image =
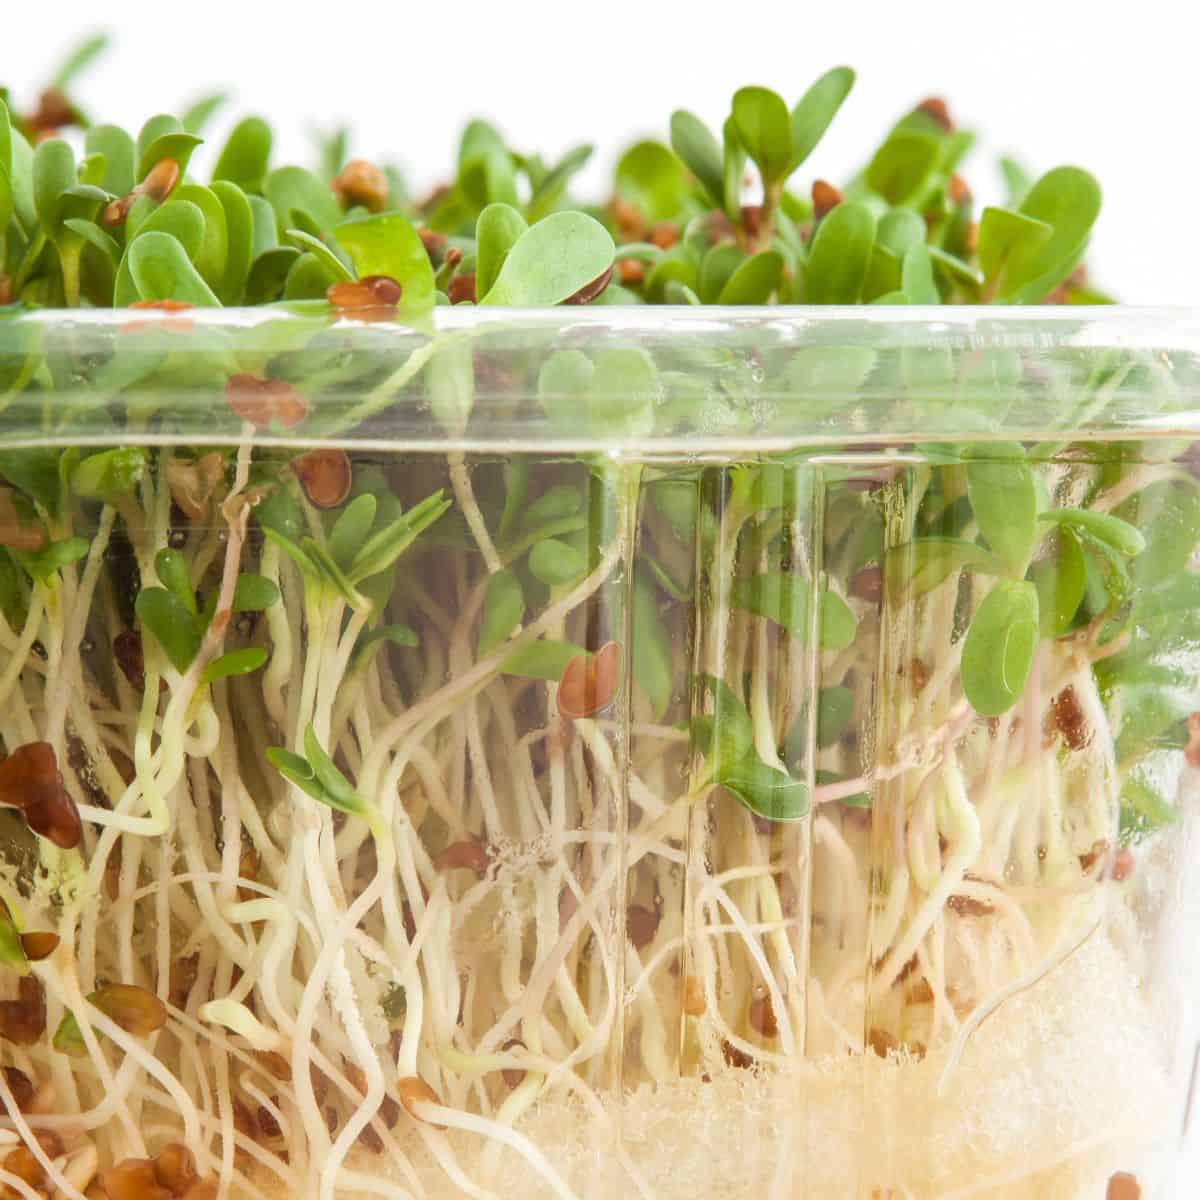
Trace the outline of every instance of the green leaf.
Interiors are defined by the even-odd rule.
[[[855,697],[851,689],[839,685],[822,689],[818,696],[818,703],[816,737],[818,747],[825,748],[836,743],[849,725],[854,713]]]
[[[778,768],[765,763],[755,754],[751,753],[738,763],[720,773],[717,782],[736,797],[741,804],[757,816],[772,822],[785,822],[799,820],[807,815],[810,805],[810,796],[807,784],[792,777]]]
[[[33,183],[34,197],[41,227],[48,236],[52,236],[57,228],[63,193],[76,183],[74,152],[67,142],[59,138],[51,138],[39,143],[34,152],[33,165]]]
[[[735,223],[741,220],[740,214],[743,180],[747,155],[746,149],[741,141],[734,118],[730,116],[725,122],[723,128],[723,184],[724,210],[729,219]]]
[[[203,234],[197,251],[188,255],[207,284],[215,291],[222,286],[228,249],[228,242],[224,207],[215,193],[208,188],[195,184],[183,184],[175,189],[168,204],[173,205],[184,202],[194,204],[201,213],[203,221]]]
[[[123,447],[118,449],[92,454],[82,460],[75,469],[71,478],[71,488],[76,495],[83,498],[107,500],[125,495],[131,491],[142,478],[146,462],[146,452],[138,447]]]
[[[581,169],[591,158],[594,149],[591,145],[583,144],[572,148],[548,171],[538,181],[532,189],[527,209],[530,219],[536,220],[550,212],[561,198],[571,177]]]
[[[76,536],[52,542],[39,551],[31,552],[10,551],[30,576],[49,583],[58,571],[85,557],[90,545],[84,537]]]
[[[615,169],[614,186],[616,194],[634,206],[648,223],[652,224],[677,218],[687,205],[688,187],[684,171],[677,156],[659,142],[646,140],[636,143],[624,152]]]
[[[214,92],[199,98],[187,107],[181,118],[181,122],[186,132],[198,135],[209,122],[214,114],[229,101],[226,93]]]
[[[712,711],[710,716],[693,718],[693,737],[708,760],[714,777],[742,762],[748,755],[753,754],[754,737],[753,724],[746,707],[723,680],[711,675],[703,675],[701,679],[701,695],[711,697]]]
[[[324,802],[341,811],[352,814],[362,814],[366,804],[319,743],[311,723],[305,730],[304,739],[305,755],[317,782],[325,790]]]
[[[1041,635],[1046,638],[1058,638],[1071,630],[1084,595],[1087,579],[1086,561],[1078,539],[1065,527],[1059,534],[1057,541],[1057,553],[1034,563],[1028,575],[1038,591]]]
[[[372,493],[363,493],[352,500],[341,510],[329,534],[328,548],[333,558],[346,569],[367,541],[376,516],[377,500]]]
[[[559,682],[570,660],[587,653],[584,648],[568,642],[544,639],[539,639],[518,648],[501,663],[500,669],[502,673],[517,677],[539,679],[551,682]]]
[[[923,241],[910,246],[903,256],[902,265],[902,289],[912,303],[920,305],[935,305],[941,303],[941,296],[935,283],[931,255]]]
[[[1047,242],[1054,231],[1049,224],[1013,210],[989,206],[984,209],[979,223],[977,247],[978,260],[986,281],[1000,281],[1013,254],[1031,254]],[[1019,285],[1020,281],[1008,279],[997,290],[997,295],[1006,299]]]
[[[855,74],[851,67],[839,66],[828,71],[812,84],[792,110],[790,117],[791,137],[791,154],[790,169],[794,170],[808,158],[827,130],[854,84]]]
[[[1034,585],[1026,581],[1002,580],[993,587],[973,615],[964,643],[960,668],[964,693],[975,711],[985,717],[1001,715],[1013,706],[1023,693],[1037,646],[1039,630],[1039,610],[1038,593]]]
[[[214,290],[224,306],[238,305],[243,298],[252,262],[254,230],[252,209],[248,199],[240,187],[231,181],[219,180],[211,184],[211,193],[217,197],[223,209],[226,233],[226,256],[219,284]]]
[[[522,619],[526,607],[520,580],[512,569],[503,569],[491,575],[485,592],[477,651],[477,657],[484,657],[509,637]]]
[[[359,666],[370,659],[374,653],[386,643],[406,648],[415,647],[420,643],[415,632],[407,626],[395,624],[380,627],[362,634],[356,643],[351,656],[350,665],[352,669]]]
[[[875,239],[875,217],[865,204],[845,201],[834,208],[821,222],[814,237],[805,275],[805,301],[812,304],[853,304],[858,303]]]
[[[789,573],[769,572],[764,574],[736,579],[731,590],[731,602],[734,606],[769,619],[786,629],[801,642],[808,642],[810,633],[808,619],[811,582],[803,577]],[[853,642],[856,628],[855,618],[844,600],[834,592],[822,590],[819,601],[818,634],[821,647],[828,650],[842,650]]]
[[[61,1053],[76,1057],[86,1053],[86,1044],[76,1018],[73,1013],[67,1012],[60,1021],[52,1038],[53,1049]]]
[[[204,669],[201,675],[201,684],[208,684],[224,678],[249,674],[259,669],[266,663],[268,656],[267,651],[260,647],[251,647],[228,652],[211,661]]]
[[[942,151],[942,140],[938,135],[907,129],[899,129],[892,133],[875,154],[866,170],[865,181],[868,187],[893,205],[900,205],[919,198],[939,162]]]
[[[1184,570],[1200,538],[1200,491],[1190,480],[1183,484],[1166,481],[1144,488],[1117,510],[1117,515],[1136,524],[1144,534],[1147,544],[1134,565],[1135,576],[1139,587],[1153,586],[1175,577]]]
[[[290,165],[273,169],[263,181],[262,191],[274,210],[279,228],[284,229],[311,224],[315,231],[325,231],[336,225],[342,218],[342,212],[328,186],[310,172],[299,166]],[[388,273],[368,271],[363,273]]]
[[[172,159],[178,164],[181,180],[186,173],[188,163],[195,148],[204,142],[201,137],[182,131],[163,133],[140,150],[138,161],[137,176],[139,180],[143,179],[158,162],[167,159]]]
[[[234,183],[245,193],[255,193],[261,191],[266,174],[272,143],[272,134],[269,126],[260,117],[250,116],[241,120],[231,132],[218,158],[212,177],[214,181],[224,180]]]
[[[1065,526],[1083,531],[1096,540],[1105,542],[1119,553],[1131,557],[1138,555],[1146,548],[1146,540],[1137,528],[1116,516],[1102,512],[1071,508],[1061,508],[1040,512],[1039,521]]]
[[[331,247],[320,239],[302,230],[289,229],[284,231],[284,240],[302,250],[316,257],[330,283],[354,279],[354,274]]]
[[[988,575],[1003,575],[1006,569],[1006,563],[995,554],[967,540],[951,537],[926,537],[915,539],[908,547],[900,547],[889,553],[896,555],[899,562],[908,565],[908,578],[915,595],[923,595],[937,587],[954,573],[965,570]]]
[[[1140,775],[1133,775],[1126,779],[1120,794],[1120,825],[1122,838],[1144,837],[1177,820],[1178,814],[1173,806],[1162,796],[1149,779]]]
[[[219,301],[192,264],[180,242],[170,234],[155,231],[138,234],[128,249],[129,272],[140,299],[145,300],[173,299],[201,307],[220,307]]]
[[[740,142],[759,169],[765,185],[769,186],[783,181],[789,172],[793,158],[791,122],[787,107],[781,97],[769,89],[753,86],[740,88],[734,95],[732,105],[732,116]]]
[[[967,464],[967,487],[969,500],[979,528],[989,545],[1006,564],[1014,575],[1023,575],[1034,547],[1038,512],[1038,499],[1033,473],[1022,447],[1017,443],[980,443],[970,449],[971,460]]]
[[[643,571],[637,571],[634,578],[631,618],[632,632],[632,663],[635,680],[650,703],[653,720],[660,720],[670,704],[673,684],[673,659],[670,635],[659,611],[656,591],[650,575]]]
[[[670,140],[672,148],[692,173],[714,207],[722,207],[724,194],[724,172],[721,148],[707,126],[691,113],[685,110],[678,110],[672,114],[670,122]]]
[[[528,564],[531,574],[549,587],[560,587],[576,580],[587,571],[587,558],[583,551],[560,539],[548,538],[536,543],[529,553]]]
[[[483,209],[476,222],[476,294],[483,297],[491,290],[512,248],[528,228],[526,221],[517,210],[508,204],[493,203]]]
[[[435,293],[434,272],[427,253],[413,225],[401,214],[392,212],[378,214],[344,222],[336,226],[332,231],[337,242],[347,253],[358,276],[383,275],[396,280],[402,288],[400,307],[405,313],[421,313],[433,308]]]
[[[268,747],[265,752],[269,762],[284,778],[321,803],[328,803],[326,791],[316,779],[313,769],[304,757],[279,747]]]
[[[1053,234],[1038,245],[1024,245],[1015,249],[1009,258],[1005,284],[1007,296],[1017,303],[1036,303],[1041,301],[1070,274],[1082,256],[1093,225],[1099,213],[1101,198],[1099,186],[1089,173],[1074,167],[1059,167],[1043,175],[1033,186],[1021,204],[1020,211],[1025,215],[1052,226]]]
[[[491,289],[479,301],[490,306],[533,307],[553,306],[560,303],[600,277],[612,266],[615,248],[609,232],[594,218],[578,212],[559,212],[549,216],[529,228],[513,245]]]
[[[116,196],[123,196],[132,191],[135,181],[136,146],[132,138],[126,131],[115,125],[93,125],[86,130],[84,141],[85,152],[88,156],[101,155],[104,161],[104,173],[99,183],[104,190]]]
[[[0,451],[0,476],[13,486],[39,504],[53,517],[59,514],[61,502],[61,482],[59,472],[60,451],[46,447],[32,447],[27,449]]]
[[[76,218],[65,218],[63,225],[85,241],[94,246],[112,262],[114,266],[119,263],[121,256],[121,249],[113,238],[92,221]]]
[[[453,503],[438,490],[410,509],[399,518],[375,533],[361,546],[346,573],[349,583],[356,584],[389,568],[420,535],[442,517]]]
[[[186,672],[200,649],[201,637],[193,614],[178,596],[164,588],[151,587],[140,590],[135,603],[136,613],[144,628],[153,634],[174,667],[181,673]]]
[[[271,580],[261,575],[248,573],[237,576],[231,604],[232,612],[262,612],[279,601],[280,593],[278,586]]]
[[[744,260],[727,279],[720,291],[716,301],[719,305],[765,305],[779,284],[784,266],[782,255],[775,251],[763,251]]]
[[[101,32],[90,35],[81,41],[67,56],[52,77],[50,86],[60,91],[65,91],[77,77],[98,57],[105,51],[110,43],[110,36],[106,33]]]

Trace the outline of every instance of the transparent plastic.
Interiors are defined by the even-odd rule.
[[[1194,1194],[1178,1166],[1196,1074],[1200,923],[1198,770],[1200,694],[1200,315],[1153,310],[438,310],[428,329],[340,321],[302,304],[291,310],[0,315],[0,896],[0,1185],[23,1197],[456,1197],[1165,1200]],[[55,804],[79,815],[76,843],[46,813]]]

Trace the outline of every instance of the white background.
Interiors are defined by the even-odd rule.
[[[692,1],[488,0],[486,4],[343,1],[313,5],[262,0],[126,0],[103,6],[71,0],[0,0],[0,78],[29,102],[58,53],[106,13],[117,47],[85,78],[78,95],[100,119],[132,124],[219,86],[230,88],[239,111],[257,111],[272,119],[284,154],[307,156],[309,129],[353,120],[356,153],[398,159],[418,187],[434,182],[451,163],[457,130],[470,115],[487,114],[519,147],[557,153],[579,141],[596,141],[602,152],[584,180],[599,191],[618,147],[634,135],[664,136],[671,109],[688,106],[718,128],[735,87],[752,82],[775,87],[791,104],[820,71],[843,61],[858,69],[859,81],[833,130],[804,171],[836,180],[854,169],[896,116],[928,93],[945,95],[959,121],[985,135],[965,171],[979,198],[999,198],[994,154],[1013,149],[1037,171],[1069,161],[1092,169],[1104,186],[1105,202],[1091,257],[1095,281],[1130,304],[1196,304],[1200,252],[1200,97],[1193,0],[1091,0],[914,0],[881,4],[857,0]],[[1178,1195],[1191,1195],[1200,1171],[1199,1153]]]
[[[1197,49],[1191,0],[915,0],[881,3],[864,0],[606,0],[488,0],[484,3],[237,0],[123,0],[107,6],[73,0],[0,0],[0,80],[31,99],[44,70],[73,37],[106,16],[117,48],[86,77],[79,94],[105,119],[131,124],[218,86],[232,88],[238,108],[269,115],[285,153],[308,155],[307,129],[353,118],[357,153],[401,159],[415,184],[430,184],[450,165],[456,132],[467,116],[485,112],[521,147],[557,152],[578,141],[594,141],[603,149],[588,180],[599,190],[616,148],[631,135],[664,135],[671,109],[688,106],[719,128],[734,88],[753,81],[777,88],[791,104],[817,74],[838,62],[856,66],[859,85],[800,180],[848,175],[902,110],[931,92],[945,95],[960,122],[986,135],[966,169],[978,197],[997,199],[994,154],[1014,148],[1037,171],[1068,161],[1088,168],[1100,178],[1106,197],[1091,260],[1095,281],[1128,303],[1196,304],[1195,276],[1200,268]]]

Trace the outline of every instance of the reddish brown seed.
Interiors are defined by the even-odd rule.
[[[425,250],[431,261],[435,266],[440,263],[447,241],[446,235],[427,229],[420,229],[418,234]]]
[[[136,190],[161,204],[166,199],[178,184],[181,172],[178,162],[170,158],[165,158],[160,160],[152,167]]]
[[[679,240],[679,227],[673,222],[665,221],[657,224],[649,231],[648,240],[653,244],[664,250],[670,250]]]
[[[56,793],[62,786],[62,779],[53,747],[47,742],[31,742],[17,747],[0,764],[0,804],[24,809],[31,805],[40,803]]]
[[[759,234],[762,224],[762,205],[743,205],[740,210],[740,217],[742,226],[746,233],[752,238]]]
[[[7,488],[0,488],[0,546],[21,551],[36,551],[45,547],[46,535],[40,524],[28,524],[24,522],[13,503],[11,490]]]
[[[501,1073],[505,1083],[510,1089],[515,1089],[524,1079],[527,1071],[517,1068],[504,1068]],[[501,1050],[506,1052],[515,1048],[526,1049],[525,1045],[520,1039],[512,1038],[503,1043]]]
[[[915,111],[920,112],[928,116],[945,132],[950,132],[955,128],[946,102],[942,97],[932,96],[921,101],[916,107]]]
[[[1050,714],[1053,726],[1062,736],[1067,745],[1073,750],[1080,750],[1086,747],[1090,739],[1090,733],[1084,712],[1073,687],[1069,685],[1056,695],[1051,702],[1051,710]]]
[[[896,1039],[888,1032],[879,1028],[872,1028],[867,1035],[867,1044],[871,1051],[879,1057],[885,1059],[899,1048]]]
[[[254,1140],[259,1136],[258,1126],[253,1112],[240,1098],[236,1097],[232,1101],[232,1119],[235,1130],[247,1139]]]
[[[883,580],[883,574],[882,567],[876,564],[867,566],[861,569],[852,577],[849,588],[851,595],[872,603],[877,603],[882,596]]]
[[[447,296],[452,304],[471,303],[476,302],[476,277],[474,273],[469,272],[452,277],[447,286]]]
[[[633,287],[639,286],[645,281],[645,264],[635,259],[622,259],[617,264],[619,282],[624,286]]]
[[[960,206],[971,203],[972,193],[964,178],[957,174],[952,174],[947,183],[947,196],[954,205]]]
[[[400,1101],[404,1108],[414,1119],[424,1121],[436,1129],[444,1129],[447,1127],[427,1121],[416,1112],[416,1105],[425,1103],[440,1106],[441,1100],[431,1087],[422,1079],[416,1076],[408,1076],[398,1079],[397,1090]]]
[[[28,1110],[33,1101],[36,1090],[34,1082],[21,1069],[11,1066],[1,1068],[16,1108],[20,1113]],[[0,1111],[8,1112],[7,1105],[0,1101]]]
[[[150,311],[158,311],[170,313],[177,313],[190,310],[194,308],[193,304],[173,299],[161,299],[159,300],[145,300],[132,303],[128,306],[131,310]]]
[[[583,305],[588,303],[600,295],[607,287],[613,276],[613,268],[611,264],[602,274],[565,299],[561,303],[568,306]]]
[[[104,228],[111,229],[118,227],[124,222],[137,197],[137,192],[131,192],[123,196],[115,199],[106,205],[101,214],[100,223]]]
[[[1142,1192],[1140,1184],[1135,1176],[1127,1172],[1116,1172],[1109,1179],[1106,1191],[1106,1200],[1141,1200]]]
[[[33,931],[20,934],[20,938],[23,950],[27,959],[32,962],[42,961],[50,956],[57,948],[60,943],[60,938],[58,934],[47,931]]]
[[[471,870],[482,878],[489,868],[491,857],[485,845],[478,839],[470,838],[451,843],[434,858],[434,868],[440,871],[462,869]]]
[[[177,1007],[184,1007],[198,977],[199,953],[186,956],[174,958],[170,965],[169,994],[171,1003]]]
[[[280,1053],[273,1051],[259,1051],[254,1054],[255,1058],[272,1077],[282,1082],[290,1082],[292,1078],[291,1063]]]
[[[614,197],[610,205],[610,210],[619,234],[622,240],[641,240],[645,233],[645,222],[640,211],[633,204],[621,197]]]
[[[113,638],[113,657],[134,691],[145,691],[146,681],[145,661],[142,651],[142,635],[131,629],[125,629]]]
[[[1126,880],[1133,872],[1135,864],[1132,852],[1128,847],[1120,847],[1114,855],[1110,872],[1111,879],[1118,882]]]
[[[958,915],[964,917],[983,917],[992,914],[994,910],[992,904],[964,895],[952,895],[947,902],[947,906]]]
[[[650,944],[656,935],[661,919],[658,912],[640,905],[630,905],[627,911],[626,926],[629,939],[635,948],[640,951]]]
[[[43,1167],[28,1146],[22,1145],[12,1150],[3,1160],[3,1169],[20,1179],[30,1187],[38,1191],[45,1185],[47,1178]],[[6,1188],[8,1195],[14,1196],[18,1194]]]
[[[169,1143],[154,1158],[154,1172],[156,1180],[174,1196],[183,1196],[199,1178],[194,1157],[189,1149],[181,1143]]]
[[[156,1180],[154,1160],[129,1158],[100,1173],[100,1182],[109,1200],[171,1200],[171,1193]]]
[[[751,1001],[748,1009],[747,1018],[750,1026],[765,1038],[774,1039],[778,1034],[778,1024],[771,999],[768,993],[755,998]]]
[[[167,465],[166,476],[172,499],[187,518],[193,521],[201,521],[209,516],[211,500],[224,475],[224,460],[220,452],[212,451],[194,460],[172,457]]]
[[[276,1140],[282,1136],[282,1128],[272,1113],[265,1105],[260,1105],[256,1110],[255,1117],[260,1136],[267,1140]]]
[[[706,1000],[703,987],[699,979],[693,975],[689,975],[683,985],[681,1002],[684,1013],[689,1016],[698,1017],[703,1015],[706,1010]]]
[[[929,669],[922,659],[915,657],[909,663],[909,672],[913,691],[915,695],[920,695],[928,684],[930,673]]]
[[[727,1065],[740,1069],[748,1069],[754,1066],[754,1058],[740,1049],[727,1040],[722,1040],[722,1054]]]
[[[844,198],[842,192],[835,186],[823,179],[816,179],[812,186],[811,195],[814,219],[819,221],[841,202]]]
[[[1190,714],[1187,721],[1188,740],[1185,753],[1188,764],[1194,767],[1200,767],[1200,712]]]
[[[281,380],[273,380],[268,382],[265,390],[270,398],[275,420],[283,429],[290,429],[294,427],[307,416],[308,408],[307,401],[294,385]]]
[[[39,141],[45,136],[52,136],[62,127],[75,124],[78,120],[78,112],[62,91],[56,87],[51,87],[44,90],[39,97],[38,106],[24,121]]]
[[[352,470],[349,458],[344,451],[336,449],[315,449],[293,460],[291,466],[310,501],[319,508],[332,509],[343,503],[349,494],[352,484]]]
[[[374,299],[375,305],[393,306],[399,303],[402,293],[402,288],[400,282],[389,276],[376,274],[362,277],[359,282],[367,288]]]
[[[932,1004],[934,997],[932,986],[926,979],[920,979],[909,988],[905,997],[906,1002],[911,1005]]]
[[[387,177],[379,167],[365,159],[355,159],[348,162],[332,181],[332,190],[343,208],[359,205],[374,213],[381,211],[386,204],[389,192]]]
[[[560,680],[556,698],[559,712],[570,721],[592,716],[606,708],[613,701],[619,676],[621,652],[618,642],[609,641],[593,655],[579,655],[569,661]]]
[[[217,1200],[219,1190],[217,1182],[211,1179],[203,1179],[195,1182],[183,1196],[181,1200]]]
[[[265,389],[266,380],[251,373],[237,373],[226,380],[225,395],[227,404],[239,418],[258,427],[268,426],[273,415],[271,397]]]
[[[6,274],[0,273],[0,306],[8,305],[12,303],[14,298],[13,283],[11,277]]]
[[[24,811],[25,821],[31,830],[50,841],[61,849],[67,850],[76,849],[82,838],[82,824],[76,804],[64,787],[60,787],[58,791],[27,807]]]
[[[139,1037],[146,1037],[160,1029],[166,1023],[167,1011],[161,1000],[146,989],[136,985],[118,984],[108,984],[89,995],[90,1001],[124,1031]]]

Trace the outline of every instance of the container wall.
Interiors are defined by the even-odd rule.
[[[1165,359],[1054,356],[1031,350],[1020,386],[972,344],[874,346],[886,373],[837,348],[799,354],[797,326],[743,328],[723,347],[667,331],[634,355],[615,321],[572,328],[564,359],[528,334],[483,330],[503,351],[470,364],[460,340],[414,364],[413,336],[379,360],[343,352],[338,332],[215,328],[257,372],[313,381],[322,362],[342,389],[292,429],[277,419],[282,388],[217,391],[200,358],[101,354],[88,330],[70,330],[18,388],[0,466],[0,1181],[19,1196],[204,1196],[678,1198],[1177,1200],[1192,1184],[1174,1175],[1194,1084],[1200,907],[1195,715],[1200,709],[1200,500],[1192,441],[1148,428]],[[997,418],[981,431],[934,387],[943,378],[986,379]],[[720,412],[699,442],[657,440],[648,424],[695,404]],[[1034,437],[1035,400],[1084,375],[1095,382],[1054,416],[1064,437]],[[786,384],[845,416],[788,429]],[[1092,436],[1102,388],[1130,389],[1104,437]],[[114,404],[115,371],[124,361],[156,381]],[[567,450],[554,439],[583,413],[602,427]],[[198,397],[218,398],[208,435],[197,428]],[[852,406],[833,362],[866,388]],[[733,400],[761,385],[752,420]],[[939,410],[939,442],[913,431]],[[172,408],[189,372],[205,382]]]

